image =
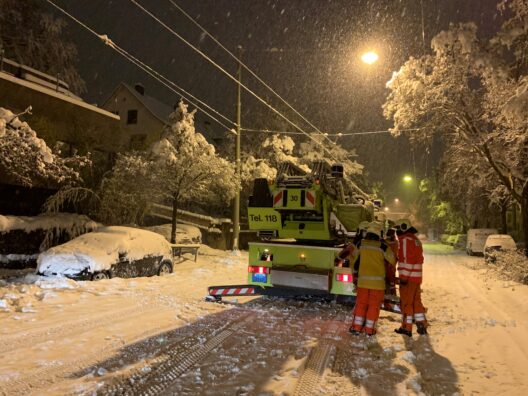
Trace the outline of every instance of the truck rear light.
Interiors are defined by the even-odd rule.
[[[248,266],[248,271],[249,273],[262,274],[268,274],[269,272],[269,267],[259,266]]]
[[[341,282],[348,283],[352,282],[352,275],[350,274],[336,274],[336,280]]]

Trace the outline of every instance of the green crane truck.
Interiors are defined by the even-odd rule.
[[[251,295],[259,294],[283,296],[306,295],[334,296],[353,301],[356,294],[352,276],[352,267],[335,267],[334,261],[342,247],[356,235],[358,225],[363,221],[373,221],[378,207],[367,195],[344,177],[342,165],[331,165],[325,161],[316,161],[308,172],[291,163],[280,164],[276,180],[255,179],[248,206],[248,221],[250,230],[256,230],[260,242],[249,243],[249,256],[247,285],[217,286],[209,287],[208,299],[217,301],[228,296]],[[399,313],[399,306],[387,299],[384,308]]]

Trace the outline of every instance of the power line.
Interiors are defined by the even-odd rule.
[[[225,116],[217,111],[206,103],[202,101],[144,63],[119,46],[106,35],[101,35],[99,34],[87,25],[54,3],[50,0],[45,0],[51,5],[74,21],[101,40],[104,44],[108,46],[132,63],[147,73],[152,77],[172,91],[180,95],[184,98],[191,104],[202,111],[205,114],[220,125],[228,130],[232,129],[226,125],[194,102],[190,97],[224,119],[234,126],[236,126],[236,124]]]
[[[183,14],[187,18],[205,34],[210,38],[221,48],[226,52],[234,59],[247,71],[271,92],[278,98],[290,109],[315,130],[321,134],[326,137],[324,133],[292,106],[279,94],[261,78],[240,59],[234,54],[217,39],[206,29],[200,24],[191,16],[179,5],[173,0],[168,1]]]
[[[327,148],[296,124],[289,119],[245,85],[241,83],[233,76],[201,50],[187,40],[162,21],[155,15],[140,4],[135,0],[128,0],[157,22],[172,34],[184,43],[225,74],[225,75],[236,83],[241,85],[242,88],[253,96],[271,110],[282,118],[296,129],[303,133],[316,143],[321,146],[328,155],[333,159],[337,161],[335,157]],[[367,194],[363,192],[357,187],[359,191],[367,195]]]
[[[370,131],[350,132],[340,133],[342,132],[334,133],[321,133],[326,137],[343,137],[348,136],[363,135],[382,134],[391,133],[391,130],[380,130],[376,131]],[[303,132],[289,131],[276,131],[267,129],[247,128],[241,128],[241,130],[248,132],[280,134],[303,135]],[[399,132],[403,132],[416,131],[424,128],[412,128],[408,129],[404,129],[398,130]]]

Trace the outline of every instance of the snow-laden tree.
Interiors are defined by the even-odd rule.
[[[149,159],[153,164],[152,175],[153,185],[157,193],[165,199],[171,200],[173,205],[173,223],[171,239],[174,244],[176,232],[176,216],[178,205],[192,201],[210,201],[214,200],[225,204],[234,197],[236,188],[239,188],[239,182],[236,177],[233,164],[219,156],[212,145],[207,142],[203,135],[195,131],[194,120],[195,111],[189,112],[186,104],[180,102],[170,118],[170,125],[165,129],[161,139],[150,148]]]
[[[497,36],[489,41],[479,38],[476,25],[472,23],[452,25],[448,31],[442,32],[432,39],[433,54],[416,59],[411,57],[387,84],[390,92],[384,107],[385,116],[394,121],[393,134],[399,134],[402,129],[421,128],[410,136],[416,142],[424,142],[434,134],[441,135],[448,146],[464,147],[465,161],[482,160],[520,205],[522,210],[525,239],[528,247],[528,30],[528,15],[526,1],[502,1],[501,7],[508,7],[515,15],[506,22]],[[485,174],[475,176],[475,183],[483,183]]]
[[[43,2],[32,0],[0,0],[0,50],[4,50],[4,56],[54,76],[58,74],[60,78],[69,84],[71,90],[78,94],[85,90],[85,84],[76,70],[75,65],[77,58],[77,50],[74,44],[66,38],[64,31],[66,24],[63,19],[56,18],[42,8]]]
[[[352,149],[348,150],[344,148],[338,143],[331,142],[323,135],[319,133],[313,133],[309,135],[312,137],[299,144],[299,155],[302,159],[302,163],[308,165],[314,161],[324,159],[332,163],[339,163],[344,166],[345,176],[352,179],[352,176],[357,176],[361,174],[364,167],[356,161],[357,153]]]
[[[123,154],[118,156],[116,162],[111,171],[102,181],[99,193],[100,206],[97,212],[97,218],[107,224],[142,224],[143,219],[148,210],[153,197],[151,176],[154,164],[142,155],[136,153],[134,154]]]
[[[89,164],[89,160],[85,157],[76,156],[62,159],[58,154],[53,152],[29,125],[19,119],[17,115],[6,109],[0,107],[0,173],[4,182],[31,187],[56,187],[74,184],[82,181],[78,171],[81,167]]]

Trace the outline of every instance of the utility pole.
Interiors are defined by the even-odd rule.
[[[236,172],[237,178],[240,182],[241,174],[241,99],[241,79],[242,73],[241,62],[239,62],[238,69],[237,101],[236,118],[236,141],[235,146]],[[234,202],[233,215],[233,250],[239,250],[240,217],[240,189],[237,185]],[[240,46],[239,59],[241,59],[242,53],[242,48]]]

